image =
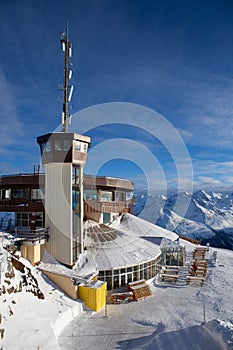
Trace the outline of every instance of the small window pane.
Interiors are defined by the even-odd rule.
[[[125,196],[124,192],[116,192],[116,200],[117,202],[124,201],[125,197]]]
[[[112,201],[112,192],[108,191],[101,191],[101,200],[104,201]]]
[[[26,198],[27,196],[27,190],[25,189],[13,189],[12,192],[12,198]]]
[[[75,144],[75,151],[79,151],[80,153],[81,149],[81,143],[78,141],[76,141]]]
[[[82,147],[83,145],[82,150],[84,152],[86,152],[87,148],[87,144],[83,143]]]
[[[84,190],[84,200],[97,200],[97,190]]]
[[[62,151],[63,145],[63,141],[61,140],[55,140],[55,151]]]
[[[64,151],[68,151],[70,149],[71,145],[70,141],[65,141],[64,139],[63,149]]]
[[[35,200],[40,199],[44,199],[44,193],[43,189],[31,189],[31,199],[37,199]]]
[[[51,143],[48,141],[47,143],[43,143],[41,146],[42,153],[43,152],[50,152],[51,150]]]

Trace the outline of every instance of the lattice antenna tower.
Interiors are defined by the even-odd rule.
[[[72,56],[72,43],[69,39],[68,34],[68,21],[67,21],[65,30],[64,31],[60,36],[60,41],[62,46],[62,50],[64,54],[64,81],[62,89],[64,93],[63,98],[62,122],[62,132],[67,133],[68,131],[69,121],[71,117],[69,113],[69,104],[72,98],[73,91],[74,87],[73,85],[69,85],[69,81],[72,77],[72,62],[71,64],[70,59]]]

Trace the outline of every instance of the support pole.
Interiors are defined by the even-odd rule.
[[[84,199],[83,192],[83,167],[81,166],[79,166],[79,185],[80,199],[79,197],[80,203],[79,202],[80,206],[80,253],[83,254],[84,250],[83,233],[83,227],[84,209],[84,204],[83,197]]]

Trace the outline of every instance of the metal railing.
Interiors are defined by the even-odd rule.
[[[17,229],[15,233],[15,238],[19,240],[25,241],[29,241],[33,242],[38,241],[47,240],[49,239],[48,228],[40,228],[42,229],[30,230]]]

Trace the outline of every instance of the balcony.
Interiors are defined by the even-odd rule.
[[[127,206],[125,202],[104,201],[103,202],[97,201],[96,201],[84,201],[84,210],[85,214],[92,213],[101,213],[105,212],[114,213],[124,213],[129,212],[129,208]],[[77,204],[76,208],[76,212],[79,212],[79,207]]]

